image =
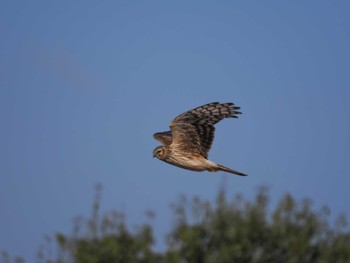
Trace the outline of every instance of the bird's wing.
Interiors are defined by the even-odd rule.
[[[238,110],[241,108],[236,106],[232,103],[223,103],[213,102],[188,111],[178,116],[170,123],[170,127],[173,137],[172,146],[179,147],[184,150],[198,153],[207,158],[214,139],[214,134],[215,130],[214,125],[225,118],[237,118],[236,114],[242,114]]]
[[[168,131],[164,132],[159,132],[154,134],[153,137],[164,145],[170,145],[172,143],[173,139],[172,133],[171,131]]]

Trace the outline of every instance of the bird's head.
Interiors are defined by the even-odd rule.
[[[160,146],[156,147],[153,151],[153,157],[157,157],[159,159],[163,160],[166,156],[166,150],[164,146]]]

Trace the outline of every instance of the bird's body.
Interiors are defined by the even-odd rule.
[[[173,149],[173,147],[169,146],[170,147],[165,147],[165,154],[161,156],[163,157],[162,158],[158,158],[170,164],[183,168],[194,171],[202,171],[206,170],[214,165],[215,165],[215,163],[205,158],[199,154],[191,152],[188,152],[180,151],[180,154],[176,154],[179,152],[175,149],[177,148]],[[160,148],[158,147],[163,147],[165,146],[159,146],[155,149]],[[183,164],[187,164],[185,168]],[[156,150],[154,151],[157,152]]]
[[[186,169],[194,171],[203,171],[207,170],[211,172],[215,172],[220,170],[243,176],[247,175],[208,160],[208,153],[211,147],[214,137],[214,124],[225,118],[237,118],[236,114],[242,114],[236,110],[240,109],[232,103],[222,103],[214,102],[195,108],[180,115],[173,120],[170,124],[170,131],[155,133],[154,138],[159,141],[162,142],[163,146],[157,146],[153,152],[153,155],[159,159],[170,164]]]

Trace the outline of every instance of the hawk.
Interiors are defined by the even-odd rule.
[[[182,168],[194,171],[207,171],[212,172],[223,171],[242,176],[247,176],[245,174],[208,160],[208,154],[213,142],[215,129],[214,125],[225,118],[237,118],[240,108],[231,103],[226,103],[212,102],[190,110],[178,116],[170,122],[170,131],[158,132],[153,135],[156,140],[160,141],[163,145],[155,148],[152,155],[165,162]]]

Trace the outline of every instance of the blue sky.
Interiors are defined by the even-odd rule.
[[[151,209],[157,213],[154,225],[159,246],[165,241],[160,237],[172,226],[170,205],[181,194],[213,199],[223,181],[231,195],[240,192],[251,199],[260,184],[270,185],[273,202],[288,191],[298,198],[307,197],[313,199],[316,206],[329,205],[334,216],[343,212],[349,216],[350,182],[348,167],[350,160],[350,108],[350,32],[349,3],[345,1],[222,1],[218,2],[176,1],[2,1],[0,5],[0,117],[1,121],[0,138],[0,249],[33,260],[44,235],[59,232],[70,233],[73,218],[78,215],[88,216],[96,182],[103,185],[102,211],[125,210],[131,225],[144,222],[144,210]],[[220,173],[196,173],[171,166],[152,158],[152,150],[159,144],[151,138],[154,132],[166,130],[171,119],[184,111],[212,101],[232,102],[241,107],[243,114],[237,119],[225,120],[217,125],[216,138],[209,159],[249,174],[246,178]]]

